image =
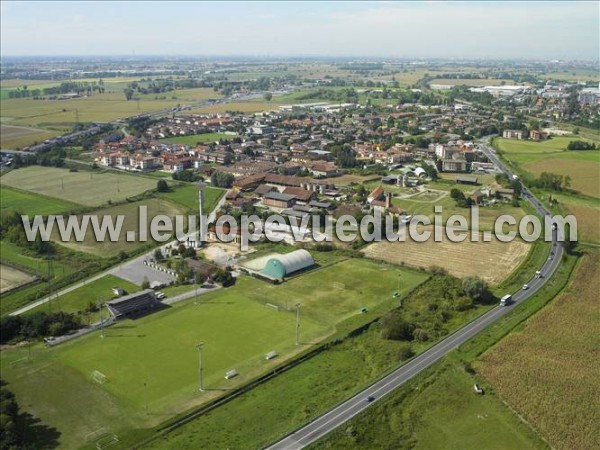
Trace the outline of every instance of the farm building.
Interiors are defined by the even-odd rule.
[[[263,204],[269,206],[280,208],[287,208],[291,207],[294,203],[296,197],[293,195],[285,194],[277,192],[269,192],[263,196]]]
[[[314,266],[314,261],[310,253],[304,249],[300,249],[287,254],[276,256],[268,260],[262,271],[262,273],[270,278],[280,279],[280,280],[298,271]]]

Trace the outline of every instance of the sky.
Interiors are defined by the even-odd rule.
[[[25,1],[1,0],[1,56],[58,55],[185,55],[309,56],[376,57],[538,59],[575,59],[598,60],[600,51],[600,2],[341,2],[165,2]]]

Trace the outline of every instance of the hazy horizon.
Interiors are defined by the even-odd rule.
[[[98,56],[129,57],[135,56],[285,58],[331,58],[499,60],[575,60],[598,61],[600,50],[600,4],[596,2],[413,2],[391,3],[343,2],[288,2],[282,3],[194,2],[36,2],[2,1],[1,44],[2,57]]]

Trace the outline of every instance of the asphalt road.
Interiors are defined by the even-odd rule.
[[[381,399],[440,359],[448,353],[473,337],[504,315],[536,293],[559,267],[564,251],[562,245],[556,243],[556,232],[552,232],[554,244],[550,255],[542,267],[537,269],[541,272],[541,277],[537,277],[533,273],[527,290],[520,290],[513,294],[511,303],[504,307],[497,306],[487,312],[416,357],[404,365],[362,391],[316,419],[267,448],[269,450],[292,450],[301,449],[313,443]],[[525,197],[536,209],[540,215],[544,216],[550,214],[537,199],[528,191],[524,188]],[[495,155],[492,149],[486,146],[481,146],[484,153],[500,168],[506,172],[508,176],[512,177],[512,172],[508,171]]]

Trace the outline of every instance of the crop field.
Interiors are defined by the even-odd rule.
[[[433,240],[434,232],[433,227],[426,227],[432,234],[432,238],[424,242],[415,242],[409,238],[404,242],[376,242],[367,246],[362,251],[367,257],[392,263],[425,268],[435,265],[443,268],[456,277],[462,278],[471,275],[478,275],[491,284],[499,283],[509,275],[525,259],[531,245],[517,239],[507,244],[494,239],[490,242],[471,242],[469,238],[462,242],[450,242],[445,235],[440,243]]]
[[[113,275],[109,274],[96,280],[83,284],[79,287],[59,297],[52,298],[51,305],[45,304],[39,306],[31,310],[31,312],[46,311],[62,311],[68,313],[73,313],[83,311],[91,305],[101,304],[116,297],[111,288],[120,287],[128,294],[140,291],[141,287]],[[99,313],[94,311],[93,316],[88,314],[87,319],[92,322],[99,320]],[[104,313],[106,318],[106,311]]]
[[[600,152],[596,151],[588,156],[595,158],[584,158],[587,160],[571,160],[565,161],[566,158],[551,158],[525,164],[523,168],[534,175],[538,176],[543,172],[549,172],[571,177],[571,188],[583,194],[595,197],[600,199]]]
[[[65,100],[35,100],[31,98],[3,99],[1,111],[2,122],[6,125],[35,127],[68,129],[78,122],[106,122],[126,117],[173,107],[183,102],[190,103],[220,96],[211,89],[203,88],[180,90],[158,95],[150,94],[140,96],[139,100],[134,99],[127,101],[122,91],[126,84],[115,88],[116,82],[112,89],[107,84],[107,93]],[[24,146],[40,140],[41,136],[37,134],[26,138],[22,137],[20,141],[6,141],[2,138],[2,146],[15,145]],[[45,140],[52,135],[44,135]]]
[[[196,185],[188,184],[186,185],[172,188],[169,192],[159,194],[160,197],[170,200],[181,205],[189,210],[198,211],[198,188]],[[220,199],[225,194],[226,190],[207,186],[204,191],[204,213],[207,214],[211,212],[215,207]]]
[[[468,226],[471,227],[472,220],[471,215],[472,213],[471,208],[465,208],[457,206],[455,200],[448,195],[439,195],[429,193],[419,194],[413,198],[405,199],[395,198],[391,201],[396,205],[411,215],[423,215],[428,217],[433,224],[435,215],[434,211],[436,206],[442,207],[441,216],[444,223],[451,215],[459,215],[465,217]],[[483,231],[493,231],[496,220],[500,216],[506,214],[513,216],[518,221],[527,213],[520,207],[515,207],[509,204],[499,204],[491,206],[478,207],[479,221],[479,229]]]
[[[597,299],[600,288],[600,254],[597,249],[587,249],[575,272],[575,278],[562,294],[548,306],[526,322],[520,329],[511,333],[485,354],[477,365],[478,370],[494,388],[498,395],[515,409],[556,449],[580,449],[597,448],[600,444],[600,431],[597,426],[600,421],[600,405],[597,355],[598,347],[598,324],[600,320],[600,304]]]
[[[123,216],[123,222],[118,241],[111,242],[107,233],[103,242],[96,241],[91,224],[87,228],[84,240],[78,243],[73,237],[67,242],[62,242],[57,225],[55,225],[50,239],[72,250],[84,252],[103,257],[115,256],[122,251],[129,252],[137,249],[152,242],[149,226],[153,218],[158,215],[165,215],[172,218],[176,215],[183,213],[182,209],[170,202],[160,199],[152,198],[146,200],[118,205],[94,211],[93,215],[97,216],[100,222],[106,217],[110,217],[116,225],[116,216]],[[147,221],[146,226],[148,241],[144,242],[139,241],[139,209],[142,205],[147,208]],[[136,239],[128,243],[126,234],[133,230],[136,234]],[[187,225],[187,218],[185,224]]]
[[[35,347],[32,361],[10,365],[14,361],[23,357],[24,349],[5,350],[0,354],[3,375],[24,406],[31,405],[31,412],[61,432],[61,445],[67,448],[80,447],[86,435],[103,426],[117,433],[122,429],[151,425],[166,419],[169,415],[207,400],[263,371],[330,332],[338,321],[353,315],[360,316],[359,305],[381,305],[390,309],[395,303],[391,297],[391,291],[397,289],[398,277],[403,294],[425,279],[427,275],[387,266],[364,260],[354,260],[311,272],[277,287],[245,276],[233,287],[200,296],[197,305],[193,299],[178,303],[160,312],[135,320],[125,320],[105,330],[106,336],[103,340],[96,332],[51,349]],[[295,346],[295,311],[277,310],[264,304],[269,301],[290,299],[293,294],[303,306],[300,333],[302,347]],[[197,392],[198,342],[204,342],[203,357],[205,394]],[[100,386],[89,381],[94,369],[102,372],[109,380]],[[235,369],[241,374],[231,381],[224,380],[225,371]],[[273,361],[265,361],[264,354],[276,350],[280,356]],[[354,290],[360,278],[364,284],[363,293]],[[332,279],[345,283],[345,288],[333,287]],[[69,408],[73,403],[89,405],[85,408]],[[314,291],[317,287],[323,291],[315,298]],[[310,288],[305,288],[300,279],[306,280]],[[347,294],[349,298],[340,298],[339,292]]]
[[[486,79],[454,78],[438,78],[431,80],[430,84],[445,85],[453,85],[458,86],[462,85],[469,86],[496,86],[501,85],[503,80],[495,79]]]
[[[0,148],[5,149],[15,149],[22,148],[35,142],[40,142],[56,136],[60,134],[58,131],[45,130],[37,128],[25,127],[1,124],[0,127]]]
[[[195,146],[199,143],[216,142],[222,139],[230,140],[236,137],[236,135],[230,135],[223,133],[206,133],[202,134],[182,136],[165,138],[163,141],[179,144],[184,144],[190,146]]]
[[[517,163],[525,170],[537,176],[542,172],[550,172],[571,177],[572,188],[586,195],[600,197],[600,183],[598,183],[598,174],[600,170],[600,151],[596,150],[586,151],[566,151],[569,141],[578,140],[592,141],[576,136],[571,137],[557,137],[541,142],[535,142],[498,139],[495,142],[500,150],[504,152],[505,158]]]
[[[6,265],[0,264],[0,294],[23,285],[32,281],[36,278],[35,277],[27,273]]]
[[[585,204],[578,204],[570,202],[566,203],[561,203],[566,214],[573,214],[577,220],[577,226],[580,240],[593,243],[600,243],[600,205],[594,206],[589,206]]]
[[[41,215],[56,214],[67,212],[78,207],[78,205],[54,198],[46,197],[28,192],[18,190],[4,186],[0,186],[0,212],[2,216],[11,211],[15,211],[32,216],[37,214]]]
[[[14,170],[0,178],[0,184],[52,197],[90,207],[103,205],[111,201],[117,202],[156,188],[156,181],[146,177],[108,172],[95,172],[89,171],[71,172],[67,169],[36,166],[31,166]]]
[[[223,113],[229,111],[233,111],[245,113],[249,113],[260,112],[270,110],[278,110],[278,104],[266,102],[265,100],[254,100],[252,101],[236,101],[220,103],[191,109],[192,110],[187,111],[191,114],[210,114]]]

